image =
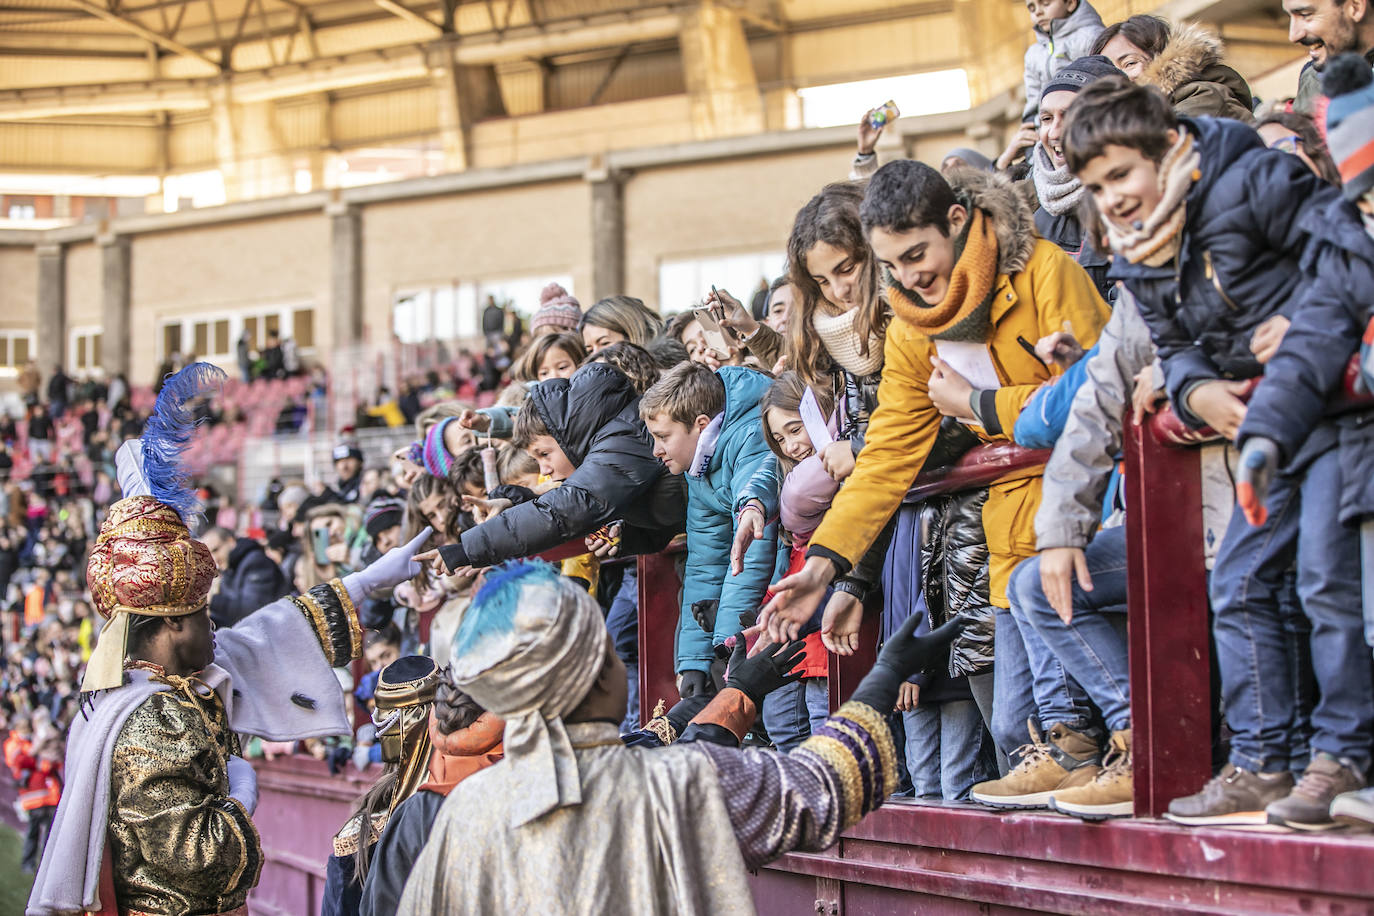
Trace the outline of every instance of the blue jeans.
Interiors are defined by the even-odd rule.
[[[609,608],[606,619],[607,629],[613,641],[616,653],[627,665],[637,661],[638,646],[637,642],[639,597],[636,566],[630,566],[625,570],[621,584]]]
[[[1101,530],[1083,550],[1094,589],[1085,593],[1073,578],[1072,593],[1073,611],[1071,624],[1065,624],[1051,606],[1041,585],[1039,557],[1024,561],[1012,574],[1009,590],[1016,616],[1029,622],[1040,639],[1026,648],[1033,653],[1043,648],[1051,653],[1098,707],[1109,730],[1116,731],[1130,728],[1129,666],[1126,643],[1116,625],[1104,614],[1121,615],[1127,611],[1127,562],[1125,526]]]
[[[1013,766],[1020,761],[1013,755],[1017,749],[1030,741],[1027,718],[1037,719],[1042,734],[1057,722],[1079,731],[1088,727],[1092,711],[1084,690],[1068,675],[1063,666],[1028,622],[1020,621],[1011,610],[997,608],[996,621],[992,734],[998,749],[1010,758]],[[1007,594],[1015,605],[1017,576],[1027,566],[1024,562],[1012,573]]]
[[[804,682],[799,680],[772,692],[764,697],[761,710],[765,729],[778,750],[785,753],[791,752],[809,737],[811,732],[807,692]]]
[[[1267,500],[1268,518],[1262,527],[1251,527],[1239,510],[1234,513],[1216,558],[1210,588],[1214,614],[1213,627],[1227,720],[1233,732],[1230,762],[1251,771],[1280,772],[1290,767],[1295,720],[1293,665],[1288,653],[1294,652],[1293,627],[1285,624],[1280,596],[1285,573],[1296,559],[1298,597],[1311,624],[1310,655],[1320,697],[1312,713],[1312,749],[1351,759],[1363,767],[1370,759],[1374,704],[1370,650],[1364,641],[1358,532],[1338,522],[1342,470],[1334,447],[1312,461],[1302,473],[1277,475]]]
[[[830,717],[829,702],[828,677],[809,677],[802,679],[805,692],[805,700],[808,712],[810,730],[812,734]]]
[[[626,715],[621,725],[620,730],[623,735],[638,730],[640,726],[638,663],[633,661],[626,664],[627,678],[627,704]]]
[[[906,761],[916,797],[933,797],[953,801],[966,798],[972,785],[990,775],[981,771],[980,756],[983,728],[982,717],[975,702],[971,699],[934,703],[919,703],[916,709],[903,712]]]

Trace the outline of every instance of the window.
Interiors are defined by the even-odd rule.
[[[2,330],[0,334],[0,373],[11,376],[28,363],[33,346],[33,332],[25,330]]]
[[[88,371],[101,366],[101,329],[97,327],[74,327],[69,332],[69,339],[67,363],[74,371]]]
[[[306,350],[315,347],[314,309],[296,304],[257,310],[252,312],[232,311],[204,318],[166,321],[163,326],[161,358],[165,359],[173,353],[181,353],[227,365],[236,359],[238,340],[247,332],[250,349],[259,350],[266,346],[268,332],[277,331],[283,339],[294,338],[299,349]],[[189,351],[180,349],[189,346]]]
[[[27,203],[11,203],[8,208],[8,218],[12,220],[32,220],[36,218],[36,208],[34,203],[29,202]]]
[[[754,293],[760,286],[769,284],[785,271],[786,257],[782,252],[736,254],[661,261],[659,268],[659,311],[666,314],[684,310],[699,302],[710,293],[712,285],[729,292],[748,307]]]
[[[548,283],[557,282],[572,294],[574,285],[571,276],[539,275],[474,282],[454,283],[432,287],[404,290],[398,293],[393,305],[393,333],[402,344],[417,344],[437,340],[463,340],[480,336],[480,312],[487,295],[491,295],[499,302],[511,302],[526,320],[538,309],[540,292]]]
[[[164,325],[163,332],[163,343],[162,354],[164,359],[170,358],[174,354],[179,354],[182,350],[182,322],[174,322]]]
[[[297,309],[293,312],[292,321],[293,326],[292,335],[299,349],[314,348],[313,308]]]

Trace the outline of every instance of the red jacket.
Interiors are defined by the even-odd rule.
[[[40,760],[31,771],[27,784],[19,796],[20,805],[25,810],[30,811],[45,807],[56,807],[60,801],[62,785],[61,777],[62,765],[54,761]]]

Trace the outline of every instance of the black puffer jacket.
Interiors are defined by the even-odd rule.
[[[627,377],[607,364],[584,365],[570,380],[547,379],[531,391],[530,397],[548,429],[576,470],[562,485],[528,502],[513,506],[494,518],[462,533],[462,548],[470,565],[484,566],[534,554],[587,535],[610,522],[623,520],[621,555],[656,551],[685,529],[686,493],[682,477],[670,475],[653,454],[649,434],[638,413],[638,399]]]
[[[1183,119],[1182,123],[1194,135],[1201,157],[1200,172],[1185,200],[1187,210],[1178,257],[1160,268],[1114,259],[1110,274],[1134,294],[1163,362],[1166,386],[1175,410],[1190,426],[1201,427],[1202,421],[1186,409],[1185,397],[1197,383],[1219,378],[1244,379],[1260,375],[1261,367],[1248,347],[1254,328],[1275,314],[1293,315],[1310,280],[1299,267],[1307,236],[1300,222],[1306,210],[1327,208],[1340,192],[1316,177],[1298,157],[1267,148],[1252,128],[1235,120]]]
[[[951,645],[948,671],[951,676],[976,674],[991,670],[994,655],[995,609],[989,604],[989,579],[988,548],[983,528],[982,509],[989,491],[985,488],[931,499],[922,508],[921,580],[933,628],[957,615],[965,614],[971,621]]]
[[[217,626],[228,627],[268,604],[293,592],[292,585],[286,575],[268,555],[262,545],[252,538],[238,538],[229,556],[228,569],[223,573],[218,591],[210,600],[211,618]]]

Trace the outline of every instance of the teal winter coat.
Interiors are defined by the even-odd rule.
[[[676,671],[709,670],[715,647],[743,628],[741,621],[756,614],[775,573],[778,553],[777,533],[778,497],[781,480],[775,457],[766,444],[758,402],[773,380],[749,368],[726,366],[717,371],[725,386],[725,404],[719,435],[705,471],[697,477],[687,473],[687,556],[676,648]],[[740,575],[730,575],[729,562],[738,511],[751,499],[759,499],[769,521],[763,538],[755,541],[747,552]],[[694,604],[716,600],[714,633],[705,632],[691,614]]]

